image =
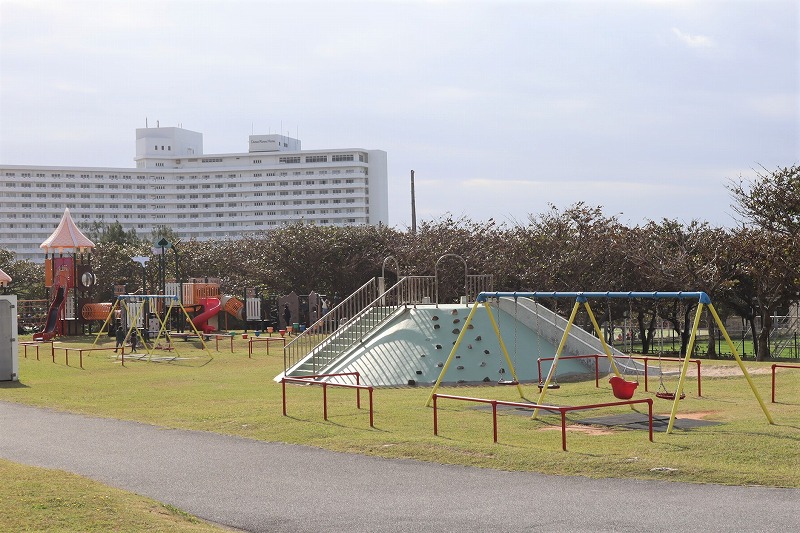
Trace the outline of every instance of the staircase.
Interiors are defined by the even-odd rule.
[[[408,276],[403,278],[387,290],[383,290],[384,278],[375,278],[366,283],[301,334],[284,347],[284,375],[297,377],[323,373],[336,360],[355,346],[364,342],[377,327],[398,313],[403,312],[408,304],[429,303],[434,290],[434,278],[430,276]]]

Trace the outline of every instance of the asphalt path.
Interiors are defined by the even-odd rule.
[[[203,432],[169,429],[133,422],[90,417],[0,401],[0,457],[19,463],[68,471],[172,505],[208,521],[252,532],[308,532],[312,531],[391,532],[651,531],[797,531],[800,527],[800,490],[609,479],[599,480],[502,471],[379,458],[333,452],[310,447],[258,441]]]

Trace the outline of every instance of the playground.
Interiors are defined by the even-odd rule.
[[[723,361],[704,361],[703,397],[688,389],[678,419],[703,419],[717,424],[675,431],[670,435],[657,430],[651,443],[645,431],[577,423],[584,418],[631,413],[629,405],[568,414],[568,452],[561,451],[560,416],[542,413],[537,419],[530,419],[530,411],[501,410],[498,416],[499,442],[493,443],[491,411],[458,401],[440,405],[438,436],[433,435],[432,409],[423,406],[430,388],[381,388],[374,391],[374,428],[370,427],[365,393],[358,410],[353,389],[327,388],[327,422],[323,416],[323,390],[319,387],[287,385],[287,416],[282,416],[282,387],[271,379],[283,369],[283,349],[278,343],[259,347],[249,356],[250,343],[240,335],[216,348],[212,346],[213,362],[200,367],[169,364],[134,363],[123,366],[106,352],[86,352],[81,370],[75,357],[67,367],[62,349],[54,357],[19,356],[21,382],[0,382],[4,400],[169,427],[204,430],[274,442],[284,442],[391,458],[414,458],[432,462],[567,475],[786,487],[800,487],[795,466],[800,459],[797,443],[800,420],[800,371],[777,368],[776,404],[771,402],[771,363],[746,363],[754,383],[768,403],[775,425],[768,424],[734,363]],[[596,388],[594,380],[563,383],[561,389],[548,391],[548,401],[562,405],[583,405],[608,402],[612,397],[608,386]],[[516,387],[492,385],[442,385],[439,393],[519,402]],[[668,418],[672,402],[660,400],[654,404],[655,414]],[[65,339],[60,346],[91,347],[88,339]],[[535,384],[523,384],[524,391],[532,397],[539,393]]]
[[[0,382],[3,400],[108,418],[141,422],[159,427],[207,431],[273,443],[289,443],[390,459],[415,459],[440,465],[455,465],[592,478],[684,481],[691,483],[800,488],[796,467],[800,459],[797,441],[800,436],[800,367],[790,364],[702,360],[702,393],[700,392],[700,364],[681,373],[682,360],[663,363],[673,391],[682,375],[686,382],[672,432],[667,434],[675,401],[656,398],[658,378],[650,382],[650,391],[631,356],[616,356],[611,359],[626,369],[624,380],[639,380],[634,404],[617,403],[605,370],[602,378],[565,376],[556,389],[545,385],[554,364],[533,372],[536,358],[546,353],[535,348],[536,336],[521,341],[524,335],[513,326],[514,305],[506,298],[504,316],[497,304],[487,310],[501,319],[495,337],[488,313],[481,324],[469,329],[471,306],[458,306],[458,319],[449,306],[429,307],[425,313],[408,314],[438,332],[431,324],[459,319],[460,331],[444,330],[452,339],[449,350],[432,348],[442,360],[475,354],[470,362],[477,372],[486,372],[485,357],[508,368],[499,380],[460,383],[443,379],[435,391],[439,398],[435,410],[424,405],[431,392],[430,386],[372,387],[366,374],[358,389],[344,381],[313,381],[308,377],[278,384],[273,379],[285,373],[289,345],[298,340],[274,331],[255,334],[199,334],[213,359],[200,366],[160,357],[140,357],[123,362],[113,351],[114,339],[68,336],[34,344],[23,337],[18,366],[20,381]],[[543,409],[536,418],[531,418],[532,405],[546,391],[546,404],[563,410],[557,413]],[[483,338],[461,353],[458,338],[462,330]],[[755,391],[768,405],[770,424],[754,396]],[[378,334],[370,343],[390,345],[391,328],[384,339]],[[651,432],[641,418],[647,416],[651,404],[654,423]],[[490,399],[482,403],[459,401],[455,397]],[[430,364],[431,371],[445,374],[444,365]],[[190,460],[199,451],[186,446],[185,452]],[[597,406],[590,410],[573,410],[568,406]],[[594,361],[609,360],[606,354],[596,354]],[[479,341],[491,354],[476,349]],[[475,305],[474,319],[484,310]],[[630,424],[630,416],[639,416],[638,423]]]
[[[297,294],[276,302],[288,317],[274,327],[239,332],[223,330],[222,311],[246,321],[253,302],[222,296],[219,285],[198,279],[172,286],[163,282],[160,294],[120,294],[113,304],[84,303],[91,287],[90,262],[85,252],[67,258],[49,256],[51,298],[45,326],[33,335],[20,337],[18,355],[10,369],[18,380],[0,382],[2,400],[179,429],[206,431],[270,442],[298,444],[387,458],[410,458],[435,463],[573,476],[799,488],[796,466],[800,460],[800,367],[791,361],[756,363],[742,360],[707,294],[699,292],[576,293],[492,292],[490,276],[465,274],[461,303],[439,303],[439,277],[404,277],[387,287],[385,273],[323,313],[319,295],[307,296],[303,325],[288,319],[302,315]],[[692,358],[702,324],[715,323],[731,354],[732,360],[700,360]],[[681,320],[679,328],[686,355],[671,358],[665,348],[664,328],[670,307]],[[645,355],[634,352],[634,309],[650,328],[639,336],[653,348]],[[77,309],[83,301],[83,318],[96,326],[94,335],[82,335],[79,321],[63,312],[65,308]]]

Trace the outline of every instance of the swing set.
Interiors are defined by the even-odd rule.
[[[664,384],[659,351],[660,384],[656,397],[673,401],[667,432],[672,433],[680,399],[685,398],[684,387],[687,372],[698,331],[703,309],[707,307],[729,347],[746,380],[770,424],[774,424],[772,417],[753,382],[708,295],[703,292],[491,292],[483,292],[478,295],[445,363],[425,406],[430,406],[434,395],[437,391],[470,323],[481,304],[486,311],[512,376],[509,383],[517,387],[520,397],[524,399],[524,394],[490,305],[491,301],[497,301],[498,315],[500,298],[514,299],[515,317],[518,298],[541,299],[567,299],[575,301],[544,382],[539,383],[539,395],[535,405],[544,405],[544,399],[552,384],[557,384],[555,377],[559,359],[563,352],[580,308],[584,307],[606,357],[613,375],[610,379],[613,394],[619,399],[631,399],[638,385],[638,380],[626,379],[622,374],[588,301],[602,299],[654,300],[657,304],[659,300],[696,301],[697,306],[685,356],[682,361],[676,390],[667,390]],[[532,418],[537,417],[539,409],[534,408]],[[515,324],[515,358],[516,354],[516,328]],[[654,318],[658,321],[658,310]],[[663,350],[663,337],[660,341]],[[541,330],[536,334],[541,336]]]
[[[214,359],[202,335],[195,327],[187,311],[175,295],[119,295],[96,336],[92,346],[96,345],[103,334],[107,331],[118,312],[126,317],[127,327],[125,338],[123,344],[138,337],[145,349],[145,353],[134,359],[152,361],[175,361],[183,359],[195,359],[198,357],[187,357],[181,354],[177,346],[171,342],[169,331],[170,318],[174,308],[178,309],[186,320],[199,340],[202,351],[206,354],[204,365]],[[159,323],[159,329],[155,338],[150,340],[150,344],[141,336],[132,333],[141,323],[144,329],[149,327],[144,318],[144,312],[147,307],[152,310],[161,309],[162,313],[153,312]],[[167,357],[159,354],[163,351],[171,352]],[[123,365],[124,363],[124,347],[123,349]]]

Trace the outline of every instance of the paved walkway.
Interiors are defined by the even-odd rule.
[[[66,470],[167,503],[207,520],[248,531],[293,532],[318,531],[378,532],[573,531],[796,531],[800,520],[797,513],[800,490],[738,487],[608,479],[595,480],[442,465],[406,460],[389,460],[332,452],[309,447],[255,441],[210,433],[167,429],[138,423],[88,417],[0,401],[0,457],[19,463]]]

